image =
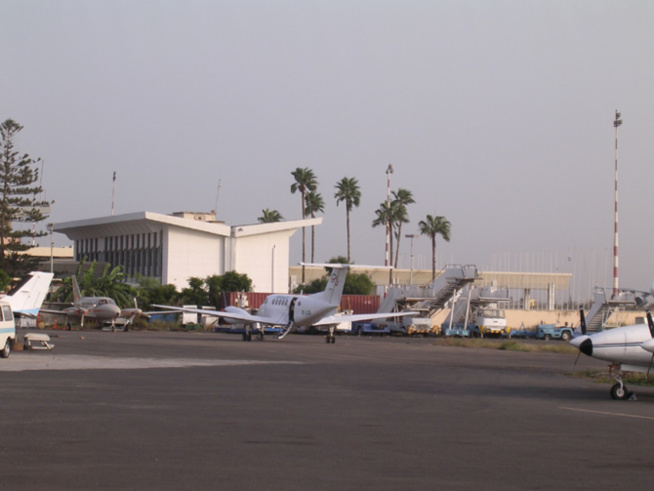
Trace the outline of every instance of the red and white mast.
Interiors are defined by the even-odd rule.
[[[614,222],[614,257],[613,280],[613,298],[617,298],[619,289],[618,270],[619,263],[618,254],[618,127],[622,124],[621,113],[616,110],[614,123],[615,133],[615,199]]]

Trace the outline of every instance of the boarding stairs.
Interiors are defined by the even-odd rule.
[[[416,287],[412,286],[390,289],[389,294],[380,307],[379,312],[385,312],[417,309],[428,310],[430,318],[445,308],[456,295],[460,295],[464,287],[472,283],[479,278],[476,266],[472,265],[448,265],[431,284],[423,287]]]
[[[606,328],[616,327],[618,326],[609,324],[609,320],[618,312],[627,307],[635,306],[636,302],[633,295],[621,294],[615,299],[611,299],[605,289],[601,288],[595,288],[593,292],[594,296],[594,302],[586,316],[586,327],[588,332],[595,332],[604,330]]]
[[[456,299],[452,304],[448,306],[451,310],[443,322],[444,325],[451,325],[464,322],[466,317],[472,321],[470,313],[475,314],[479,308],[495,304],[499,305],[504,304],[510,300],[507,289],[497,289],[489,287],[478,288],[470,285],[463,292],[460,299]]]
[[[294,323],[293,321],[289,321],[282,329],[280,333],[279,334],[277,339],[282,339],[292,330]]]

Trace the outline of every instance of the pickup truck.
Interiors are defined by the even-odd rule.
[[[556,324],[542,324],[537,326],[536,331],[536,338],[545,340],[556,339],[560,339],[565,341],[569,341],[573,336],[574,332],[572,327],[566,326],[557,327]]]

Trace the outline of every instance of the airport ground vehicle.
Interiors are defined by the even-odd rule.
[[[425,337],[431,335],[439,335],[441,332],[441,327],[434,324],[431,314],[430,309],[412,307],[412,310],[418,313],[418,316],[405,317],[397,321],[387,321],[386,324],[390,329],[391,333],[412,337]]]
[[[356,321],[352,323],[352,334],[359,335],[382,335],[380,336],[390,335],[392,331],[388,325],[380,325],[373,323],[361,321]]]
[[[494,307],[485,307],[477,310],[475,317],[475,324],[471,334],[475,337],[493,336],[498,337],[503,335],[507,335],[510,333],[510,329],[507,325],[505,311],[502,309]]]
[[[536,338],[545,340],[556,339],[560,339],[565,341],[569,341],[573,336],[574,332],[572,327],[565,326],[557,327],[556,324],[542,324],[537,326],[536,331]]]
[[[451,328],[448,324],[441,325],[441,333],[446,337],[471,337],[471,334],[474,328],[471,324],[466,328],[463,322],[452,324]]]
[[[8,357],[14,345],[16,337],[16,330],[13,312],[9,303],[2,301],[0,304],[0,357],[4,359]]]

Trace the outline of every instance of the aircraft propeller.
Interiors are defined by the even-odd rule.
[[[582,334],[582,335],[586,335],[587,329],[583,307],[580,307],[580,326]],[[573,365],[573,370],[574,370],[582,352],[580,349]]]
[[[654,339],[654,321],[651,314],[649,310],[648,309],[646,313],[647,317],[648,325],[650,333],[652,339]],[[650,372],[654,363],[654,353],[653,351],[652,355],[646,376],[646,380],[648,380]]]
[[[583,335],[586,335],[587,329],[583,307],[580,307],[580,323],[581,331]]]

